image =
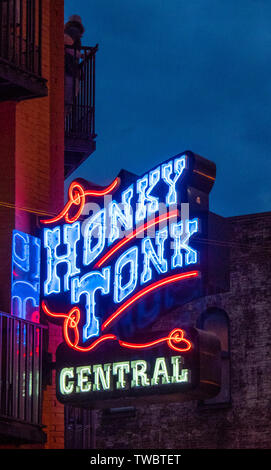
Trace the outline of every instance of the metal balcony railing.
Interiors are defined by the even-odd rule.
[[[93,47],[83,47],[79,50],[72,46],[65,46],[65,132],[65,136],[85,139],[91,139],[95,138],[95,56],[98,46]]]
[[[46,327],[0,312],[0,431],[3,420],[38,427],[41,429],[42,425],[42,358],[42,349],[44,332]]]
[[[0,60],[12,66],[20,69],[36,76],[41,77],[41,53],[42,31],[42,0],[0,0]]]
[[[79,50],[71,46],[65,46],[65,162],[64,169],[65,177],[69,176],[96,148],[95,119],[95,55],[98,49],[98,44],[94,47],[83,47]]]

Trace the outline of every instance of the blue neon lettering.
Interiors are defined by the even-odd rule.
[[[80,237],[80,222],[76,222],[71,225],[65,224],[63,228],[63,242],[66,246],[66,254],[58,256],[57,251],[61,244],[60,227],[57,227],[53,229],[44,229],[44,246],[47,250],[47,278],[44,284],[44,294],[47,296],[53,293],[60,293],[61,289],[61,285],[60,278],[57,273],[57,268],[60,263],[66,263],[67,267],[66,273],[64,276],[64,281],[63,290],[65,291],[69,290],[69,278],[81,272],[76,266],[76,245]]]
[[[171,224],[170,231],[171,235],[174,240],[174,254],[172,258],[171,264],[172,268],[181,267],[185,264],[186,265],[192,264],[196,264],[198,260],[198,255],[197,251],[188,246],[188,242],[190,238],[194,233],[198,232],[198,219],[190,220],[182,221],[176,224]],[[183,252],[185,250],[185,258]],[[185,227],[185,230],[182,228]]]
[[[168,230],[166,226],[165,228],[157,232],[156,233],[155,240],[157,247],[157,253],[156,253],[152,243],[151,239],[148,237],[142,240],[142,252],[144,255],[143,267],[143,272],[141,276],[141,284],[150,281],[152,278],[153,274],[152,270],[150,266],[150,260],[158,273],[166,273],[168,269],[168,265],[167,261],[164,257],[164,243],[168,236]]]
[[[186,158],[187,157],[183,156],[175,159],[174,162],[172,161],[162,165],[162,177],[164,181],[168,184],[169,188],[168,193],[166,197],[166,203],[169,205],[177,204],[177,198],[176,183],[180,178],[186,166]],[[173,179],[170,178],[173,172],[173,166],[175,175]]]
[[[27,304],[30,300],[34,308],[39,308],[39,294],[40,296],[39,287],[39,283],[37,282],[33,284],[29,282],[25,281],[18,281],[13,283],[12,290],[12,313],[16,313],[18,317],[25,319],[27,318]],[[17,300],[17,307],[16,312],[14,310],[15,300]]]
[[[137,183],[137,192],[139,195],[136,213],[136,223],[145,219],[146,215],[146,208],[145,204],[146,198],[146,190],[148,186],[148,177],[146,174],[143,178],[138,180]]]
[[[124,298],[131,294],[135,288],[137,284],[138,274],[138,247],[132,247],[124,253],[119,257],[116,263],[115,269],[114,292],[114,301],[117,303],[121,302]],[[128,264],[130,264],[129,280],[123,286],[123,278],[122,274],[123,268]]]
[[[12,249],[12,274],[11,297],[11,312],[12,314],[24,319],[33,320],[33,316],[37,314],[39,308],[40,296],[40,240],[25,233],[13,230]],[[34,321],[39,321],[35,317]]]
[[[43,229],[43,253],[45,262],[42,272],[44,276],[43,295],[48,303],[48,308],[53,308],[63,316],[76,305],[82,313],[78,326],[79,345],[101,334],[100,326],[107,315],[121,307],[121,303],[145,286],[145,293],[151,293],[151,303],[147,298],[133,308],[134,318],[131,330],[138,323],[146,324],[161,310],[171,304],[168,299],[173,298],[171,289],[158,290],[159,282],[155,286],[157,292],[147,283],[156,283],[161,276],[163,280],[169,271],[190,271],[184,267],[199,263],[199,252],[194,247],[192,236],[199,231],[199,219],[189,220],[189,213],[181,208],[182,221],[177,211],[173,211],[173,206],[179,204],[180,193],[185,194],[190,180],[183,177],[194,169],[189,164],[190,154],[176,157],[158,166],[141,177],[123,177],[122,186],[104,197],[94,197],[95,203],[91,202],[91,192],[86,193],[86,203],[77,221],[69,224],[63,218],[58,225],[46,225]],[[22,278],[13,279],[13,301],[20,312],[25,309],[28,302],[38,306],[38,300],[35,289],[39,273],[37,268],[33,279],[34,265],[28,259],[28,253],[27,236],[16,235],[13,249],[14,265],[26,270],[32,270],[32,279],[21,284]],[[68,209],[70,217],[75,214],[77,209],[74,205]],[[114,243],[125,236],[124,243]],[[132,319],[128,314],[127,326]],[[170,280],[160,285],[167,285]],[[148,305],[153,302],[152,309]],[[128,179],[129,186],[125,186]],[[130,303],[128,299],[126,308]],[[69,327],[74,327],[71,322]],[[182,192],[180,187],[183,183]],[[94,211],[93,205],[97,206]]]
[[[87,223],[84,228],[84,238],[83,261],[83,265],[88,265],[96,259],[103,250],[105,245],[105,209],[101,209],[98,213],[91,217],[89,219]],[[97,238],[96,245],[92,246],[94,238]],[[96,237],[94,235],[96,231]]]
[[[159,210],[159,199],[150,194],[153,189],[160,180],[160,166],[152,171],[147,175],[146,175],[141,179],[137,181],[137,192],[139,195],[136,213],[136,223],[145,219],[146,218],[147,210],[149,215],[154,213]]]
[[[97,290],[100,290],[102,295],[108,294],[110,285],[110,268],[104,268],[101,273],[97,271],[94,271],[83,276],[79,280],[79,277],[73,278],[71,282],[71,303],[76,304],[80,302],[80,297],[84,294],[86,298],[86,322],[83,328],[83,341],[87,341],[91,337],[99,335],[100,328],[99,325],[99,321],[96,316],[95,311],[95,294]]]
[[[13,234],[13,253],[12,251],[13,258],[13,262],[22,270],[26,272],[30,271],[29,270],[29,256],[30,258],[29,251],[29,235],[22,232],[15,231]]]
[[[131,204],[131,200],[133,196],[133,184],[127,190],[123,191],[121,199],[123,201],[119,204],[114,201],[109,205],[109,215],[111,219],[111,224],[109,236],[109,244],[113,243],[117,239],[120,237],[119,222],[123,226],[125,230],[131,229],[133,224],[133,218]],[[119,207],[122,206],[123,210]]]

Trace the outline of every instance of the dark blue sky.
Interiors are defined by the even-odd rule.
[[[84,45],[99,45],[96,70],[96,116],[97,150],[72,176],[68,181],[80,176],[100,184],[109,184],[122,168],[140,175],[157,164],[185,150],[191,150],[215,162],[217,166],[217,179],[211,194],[211,210],[225,216],[271,211],[271,157],[271,0],[65,0],[65,20],[72,14],[80,14],[85,26]]]

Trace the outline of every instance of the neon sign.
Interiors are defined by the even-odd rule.
[[[12,247],[12,277],[11,300],[11,314],[20,318],[36,322],[39,322],[40,294],[40,240],[36,237],[30,235],[17,230],[13,230]]]
[[[170,337],[163,337],[162,331],[158,333],[160,340],[151,340],[152,335],[144,336],[140,344],[128,342],[101,342],[98,349],[94,348],[90,356],[79,351],[74,352],[64,343],[57,348],[56,361],[57,365],[56,382],[57,397],[60,402],[91,408],[105,408],[134,405],[159,402],[165,397],[168,402],[181,401],[210,397],[218,393],[220,385],[220,342],[215,336],[191,327],[187,327],[173,333]],[[180,339],[178,351],[170,350],[169,343],[176,332]]]
[[[76,393],[80,393],[100,391],[104,391],[125,390],[133,388],[150,387],[157,387],[161,385],[166,385],[178,383],[187,383],[190,379],[190,371],[181,367],[184,361],[182,356],[171,356],[170,361],[170,368],[166,357],[157,357],[152,368],[147,361],[142,359],[138,359],[130,361],[116,362],[104,364],[97,364],[64,368],[60,371],[59,382],[59,387],[60,393],[64,396]]]
[[[189,205],[189,187],[197,178],[214,180],[213,176],[199,172],[195,155],[189,152],[174,157],[140,177],[123,172],[106,188],[95,187],[82,180],[71,182],[68,193],[68,200],[62,211],[55,218],[42,220],[42,265],[41,276],[42,310],[52,321],[62,321],[65,342],[72,350],[90,353],[102,344],[114,341],[123,348],[141,349],[154,347],[157,341],[165,342],[171,351],[183,352],[187,341],[185,334],[179,327],[170,331],[163,337],[147,343],[128,341],[129,337],[139,330],[148,326],[176,300],[181,303],[192,297],[202,295],[201,287],[204,270],[204,249],[196,243],[205,234],[203,213]],[[160,301],[148,306],[156,296],[160,296]]]

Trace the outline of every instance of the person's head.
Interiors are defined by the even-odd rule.
[[[85,29],[82,23],[81,17],[78,15],[73,15],[69,17],[68,21],[65,25],[64,27],[64,31],[68,33],[71,30],[76,31],[79,37],[80,35],[80,38],[83,34],[85,30]]]

